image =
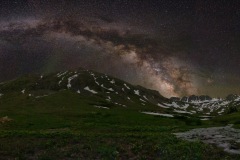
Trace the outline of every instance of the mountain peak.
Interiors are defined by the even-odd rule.
[[[146,113],[153,113],[155,115],[160,115],[171,114],[171,116],[182,114],[195,115],[193,114],[202,115],[212,115],[216,116],[227,112],[228,108],[231,106],[238,106],[240,103],[240,97],[236,95],[229,95],[226,99],[212,98],[207,95],[203,95],[199,96],[193,95],[181,98],[175,97],[168,99],[160,95],[158,91],[147,89],[141,86],[131,84],[108,75],[80,68],[80,69],[73,71],[65,71],[48,74],[36,74],[24,76],[20,78],[0,84],[0,99],[12,93],[38,99],[49,97],[54,94],[58,94],[62,92],[70,92],[77,96],[84,97],[84,99],[88,100],[91,105],[99,108],[110,109],[116,107],[122,107],[137,110]]]

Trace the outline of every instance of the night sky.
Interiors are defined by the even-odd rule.
[[[240,93],[240,0],[147,0],[143,1],[137,0],[41,0],[0,0],[0,82],[30,73],[46,73],[81,67],[86,69],[90,69],[111,75],[131,83],[157,90],[166,97],[192,95],[209,95],[213,97],[224,97],[231,93]]]

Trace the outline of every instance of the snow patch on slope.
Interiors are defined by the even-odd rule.
[[[166,108],[170,108],[159,103],[157,104],[159,107]]]
[[[138,95],[139,97],[140,95],[140,94],[139,90],[134,90],[134,94]]]
[[[124,86],[129,90],[130,90],[130,86],[129,88],[124,82]]]
[[[61,73],[63,72],[61,72],[57,74],[57,76],[58,78],[63,76],[67,74],[69,72],[67,71],[65,72]]]
[[[107,107],[94,105],[94,107],[104,109],[110,109]]]
[[[93,90],[91,90],[88,86],[83,89],[86,90],[94,94],[95,94],[99,93]]]
[[[25,89],[21,91],[22,94],[26,93],[25,92]]]
[[[71,88],[71,81],[79,76],[77,75],[79,74],[77,74],[73,75],[73,76],[68,78],[68,82],[67,87],[70,88]]]
[[[158,113],[152,112],[140,112],[142,113],[150,115],[155,115],[167,117],[175,117],[173,115],[169,114]]]

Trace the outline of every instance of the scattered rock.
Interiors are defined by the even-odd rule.
[[[12,119],[11,119],[7,116],[0,118],[0,123],[4,124],[5,123],[12,121]]]
[[[213,144],[224,149],[226,152],[234,154],[240,154],[240,145],[239,141],[240,137],[240,129],[235,129],[231,127],[233,126],[232,124],[224,127],[200,128],[196,129],[181,133],[173,133],[179,138],[180,138],[191,141],[196,140],[200,140],[205,143],[212,144]]]

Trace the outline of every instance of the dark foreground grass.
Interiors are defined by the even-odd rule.
[[[172,159],[190,159],[188,160],[197,159],[238,159],[239,157],[228,155],[220,150],[211,146],[203,144],[199,142],[188,142],[180,140],[168,133],[149,134],[132,134],[128,133],[124,134],[113,134],[115,133],[101,135],[99,134],[76,133],[60,131],[62,132],[17,132],[1,133],[0,143],[0,151],[1,159],[78,159],[167,159],[165,160]]]
[[[0,123],[0,159],[40,159],[44,160],[65,159],[146,159],[186,160],[227,159],[240,159],[238,155],[230,155],[215,147],[198,142],[189,142],[182,140],[176,138],[172,133],[199,127],[204,127],[217,124],[218,123],[200,122],[194,119],[192,124],[191,120],[179,117],[173,118],[168,118],[157,116],[147,115],[140,113],[141,109],[138,108],[138,104],[133,104],[127,108],[122,107],[112,106],[110,110],[96,108],[91,104],[99,101],[98,97],[87,97],[75,94],[68,91],[63,91],[40,99],[12,93],[1,98],[0,105],[0,117],[8,116],[12,121],[4,123]]]

